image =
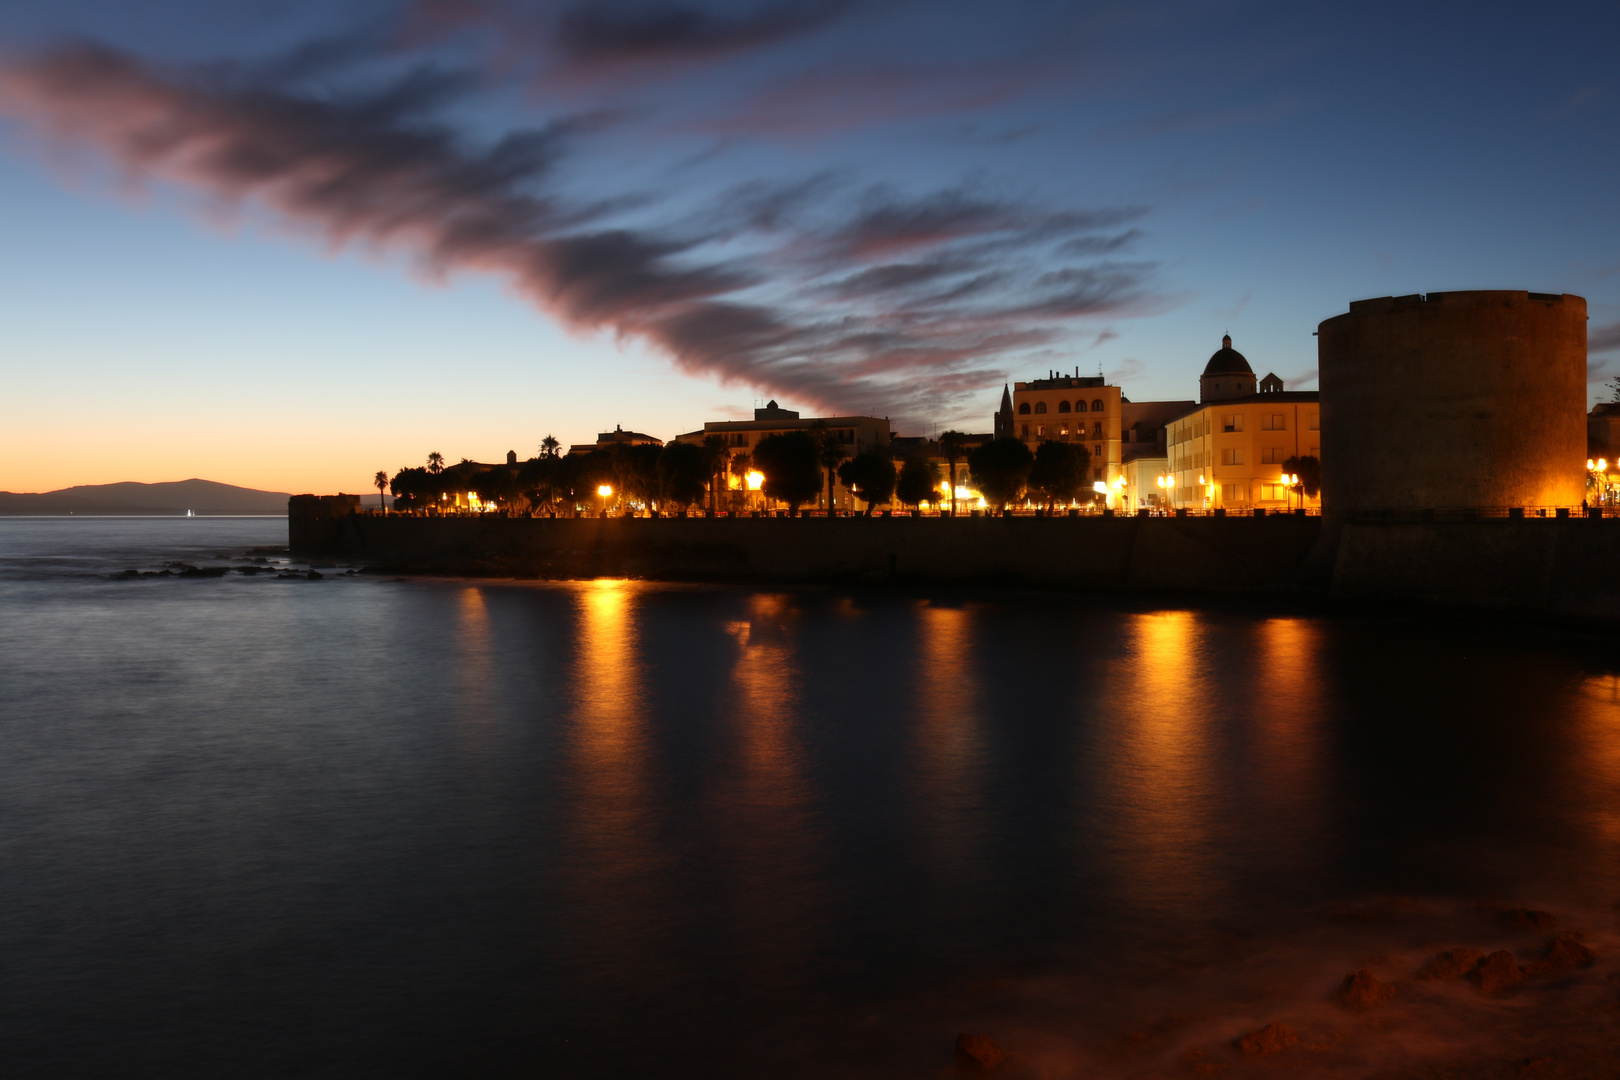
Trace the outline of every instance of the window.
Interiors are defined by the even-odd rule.
[[[1262,430],[1273,431],[1279,431],[1286,430],[1285,418],[1284,414],[1268,414],[1262,417]]]
[[[1293,494],[1287,485],[1271,483],[1266,483],[1261,485],[1262,492],[1261,497],[1262,501],[1287,501]]]
[[[1092,402],[1091,407],[1091,412],[1100,412],[1104,411],[1105,405],[1104,401],[1101,399],[1097,399]]]
[[[1102,448],[1099,444],[1093,447],[1094,456],[1100,458],[1102,455]]]
[[[1242,420],[1242,414],[1224,414],[1221,418],[1221,430],[1228,433],[1239,432],[1243,431]]]
[[[1103,437],[1103,426],[1101,421],[1096,421],[1093,425],[1093,438],[1099,438]]]
[[[1029,424],[1021,424],[1022,438],[1028,441],[1029,437]]]
[[[1060,434],[1066,437],[1070,434],[1070,429],[1067,423],[1065,423],[1060,426]]]
[[[1019,403],[1018,412],[1021,415],[1029,415],[1031,410],[1028,402]]]
[[[1227,448],[1221,450],[1221,465],[1243,465],[1243,456],[1241,448]]]
[[[1037,425],[1037,436],[1044,437],[1047,433],[1047,429],[1046,425]]]
[[[1285,452],[1283,448],[1275,447],[1264,447],[1262,451],[1261,464],[1281,464],[1285,457]]]
[[[1059,414],[1071,412],[1070,404],[1066,401],[1059,401],[1057,410]]]
[[[1223,491],[1223,501],[1227,503],[1241,503],[1247,501],[1247,483],[1226,483],[1222,485]]]
[[[1308,414],[1308,429],[1314,431],[1319,430],[1319,414],[1313,411]]]
[[[1037,402],[1034,407],[1034,412],[1037,414],[1045,414],[1047,410],[1046,402]]]

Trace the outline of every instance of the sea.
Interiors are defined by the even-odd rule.
[[[1043,1077],[1610,1075],[1620,1016],[1620,638],[1565,628],[1409,612],[1355,612],[1037,591],[784,589],[611,580],[552,582],[394,577],[288,555],[280,518],[0,518],[0,1075],[11,1077],[946,1077],[972,1072],[957,1037],[983,1034],[1006,1056],[995,1074]],[[1420,974],[1438,949],[1507,950],[1530,971],[1555,933],[1574,934],[1596,959],[1501,992]],[[1388,999],[1349,1008],[1339,990],[1357,970],[1390,989]],[[1245,1049],[1243,1036],[1277,1023],[1281,1048]]]

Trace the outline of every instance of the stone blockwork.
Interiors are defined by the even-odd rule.
[[[1319,324],[1323,508],[1334,518],[1349,519],[1370,511],[1407,508],[1579,506],[1584,498],[1587,303],[1579,296],[1481,290],[1354,301],[1347,312]]]
[[[510,519],[492,517],[425,518],[359,515],[309,522],[292,515],[288,527],[293,552],[353,557],[398,572],[550,578],[635,577],[651,579],[794,583],[884,582],[998,584],[1100,591],[1173,591],[1262,596],[1292,595],[1620,621],[1620,587],[1602,571],[1620,561],[1620,519],[1489,519],[1448,522],[1326,522],[1319,517],[1095,518]]]
[[[334,540],[317,548],[417,572],[495,573],[554,578],[629,576],[668,579],[763,581],[888,581],[998,582],[1085,588],[1203,589],[1226,592],[1279,592],[1293,588],[1299,568],[1320,535],[1320,519],[1302,517],[1216,518],[747,518],[581,519],[417,518],[364,515],[343,520]],[[290,530],[295,551],[303,534],[295,523]]]

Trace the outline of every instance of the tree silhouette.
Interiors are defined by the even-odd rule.
[[[1033,456],[1026,445],[1019,439],[1003,437],[980,445],[968,455],[969,474],[988,500],[996,505],[1002,514],[1006,513],[1007,504],[1017,499],[1023,492],[1034,462]]]
[[[895,488],[896,496],[902,504],[908,504],[919,510],[921,501],[938,501],[939,468],[936,464],[919,455],[914,455],[906,460],[899,472]]]
[[[386,489],[389,483],[389,477],[385,471],[380,470],[375,473],[373,484],[379,491],[379,506],[385,514],[387,510],[385,496]]]
[[[709,467],[703,449],[695,444],[680,442],[671,442],[663,447],[657,465],[661,495],[660,509],[666,503],[672,503],[683,508],[701,500],[705,493]]]
[[[957,465],[965,455],[967,438],[966,434],[953,430],[941,434],[939,441],[940,451],[947,461],[949,472],[950,493],[952,513],[956,514],[957,506],[956,490],[957,486]]]
[[[887,503],[893,497],[896,481],[896,470],[891,457],[872,451],[867,451],[858,455],[838,468],[839,479],[859,498],[867,503],[864,512],[865,516],[870,516],[875,503]]]
[[[712,433],[704,438],[702,446],[702,453],[709,477],[709,492],[710,510],[718,511],[718,495],[720,488],[720,479],[724,474],[731,455],[724,436]]]
[[[1301,456],[1291,456],[1283,463],[1282,468],[1285,473],[1299,476],[1299,483],[1290,487],[1297,494],[1302,493],[1308,497],[1315,498],[1319,494],[1321,477],[1319,459],[1311,454]]]
[[[539,445],[542,459],[554,459],[558,457],[560,445],[559,441],[549,433],[541,441]]]
[[[442,473],[444,469],[444,458],[442,454],[436,450],[429,453],[427,460],[427,468],[429,472],[436,475]]]
[[[799,505],[813,498],[819,493],[821,478],[818,450],[814,439],[804,430],[768,435],[755,447],[753,458],[755,468],[764,475],[763,487],[767,496],[787,503],[791,514],[797,514]]]
[[[826,471],[827,512],[830,517],[834,511],[834,481],[835,473],[839,466],[849,455],[847,446],[841,442],[838,435],[824,419],[816,419],[811,425],[809,431],[816,444],[820,465]]]
[[[1067,502],[1075,499],[1084,488],[1090,472],[1090,453],[1082,445],[1046,440],[1037,447],[1029,475],[1029,487],[1045,497],[1049,511],[1059,502]]]

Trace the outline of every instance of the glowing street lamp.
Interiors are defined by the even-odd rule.
[[[611,497],[613,490],[609,484],[601,484],[597,489],[597,494],[603,499],[602,512],[602,516],[606,517],[607,507],[607,500]]]

